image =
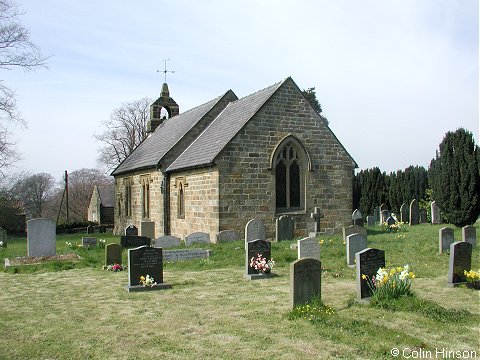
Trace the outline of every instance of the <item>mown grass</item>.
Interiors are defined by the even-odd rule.
[[[408,263],[417,276],[413,283],[414,296],[368,306],[355,304],[354,270],[346,266],[345,246],[340,236],[321,237],[322,279],[322,298],[314,317],[293,316],[289,305],[289,264],[296,259],[296,252],[290,249],[291,241],[272,244],[272,255],[276,262],[277,277],[255,281],[244,280],[244,251],[243,242],[201,246],[211,249],[211,259],[165,264],[164,280],[174,285],[172,290],[129,294],[122,288],[127,282],[127,272],[114,273],[102,270],[104,249],[70,249],[64,242],[80,242],[82,235],[57,236],[57,254],[75,252],[84,259],[70,264],[47,264],[16,267],[0,273],[0,359],[141,359],[156,358],[183,359],[187,358],[252,359],[268,358],[289,359],[341,358],[350,359],[392,359],[391,349],[439,349],[476,351],[479,357],[480,292],[464,288],[447,288],[448,254],[438,255],[438,231],[441,226],[419,225],[399,234],[384,233],[381,228],[369,229],[368,246],[385,249],[387,266],[402,266]],[[0,258],[26,255],[26,239],[9,239],[8,247],[0,250]],[[473,268],[480,268],[478,247],[473,254]],[[118,237],[103,235],[107,243],[120,241]],[[456,230],[455,238],[459,241],[460,231]]]

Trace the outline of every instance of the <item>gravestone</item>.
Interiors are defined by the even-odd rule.
[[[404,223],[410,222],[409,221],[409,215],[410,213],[408,205],[406,203],[402,203],[401,207],[400,208],[400,221]]]
[[[88,225],[86,231],[87,229],[87,234],[93,234],[95,230],[94,226],[90,225]]]
[[[391,211],[387,210],[382,210],[381,213],[381,224],[383,224],[387,222],[387,220],[391,215]]]
[[[409,224],[412,225],[418,225],[419,223],[419,210],[418,201],[415,199],[413,199],[410,204],[410,213]]]
[[[385,210],[388,210],[387,205],[383,203],[379,206],[380,213]]]
[[[142,221],[140,225],[140,235],[151,239],[155,239],[155,222],[149,221]]]
[[[305,258],[297,260],[290,264],[290,301],[292,309],[296,306],[305,304],[313,298],[311,297],[321,297],[321,262],[317,259]]]
[[[0,228],[0,241],[2,244],[0,247],[7,247],[7,233],[4,229]]]
[[[364,235],[356,233],[351,235],[347,236],[346,241],[346,248],[347,264],[350,268],[355,266],[355,254],[358,252],[363,250],[367,248],[367,239]]]
[[[370,215],[366,217],[367,221],[367,226],[370,227],[375,226],[375,221],[374,216]]]
[[[477,243],[476,235],[476,231],[475,227],[471,225],[467,225],[467,226],[462,227],[462,241],[465,241],[471,243],[473,247],[476,247],[476,241]]]
[[[363,216],[359,209],[355,209],[353,213],[352,214],[352,225],[364,226],[364,223]]]
[[[120,264],[121,266],[122,262],[122,246],[119,244],[112,243],[114,244],[107,244],[105,247],[105,267],[109,265]]]
[[[471,263],[472,251],[473,247],[471,243],[463,241],[458,241],[460,242],[455,242],[450,245],[450,256],[449,263],[448,282],[448,286],[452,287],[459,284],[466,282],[466,276],[463,271],[471,271]]]
[[[320,260],[320,246],[319,241],[315,238],[303,238],[305,239],[298,240],[297,243],[297,247],[298,259],[307,258],[311,258],[315,259]]]
[[[431,223],[434,224],[441,224],[442,221],[441,220],[440,209],[437,204],[436,201],[432,201],[431,204]]]
[[[278,219],[276,219],[276,241],[286,240],[290,240],[294,239],[294,219],[288,216],[282,216]]]
[[[202,232],[195,232],[185,237],[185,246],[189,246],[195,243],[204,243],[209,244],[210,242],[210,238],[209,234]]]
[[[347,227],[342,229],[343,236],[343,240],[346,241],[347,236],[354,234],[360,234],[366,237],[367,237],[367,230],[365,227],[355,226],[352,225],[352,226]]]
[[[385,268],[385,252],[386,251],[372,248],[368,248],[356,253],[355,257],[357,266],[356,267],[357,299],[362,299],[370,297],[372,293],[368,283],[376,274],[379,268]],[[368,279],[363,279],[361,275],[366,275]]]
[[[54,256],[56,253],[56,225],[53,219],[39,218],[37,219],[32,219],[27,221],[27,254],[29,257],[46,256]]]
[[[163,250],[160,248],[155,248],[147,246],[142,246],[140,247],[128,250],[128,284],[126,288],[128,292],[135,291],[166,289],[170,288],[172,286],[163,282]],[[142,276],[146,277],[148,274],[158,284],[152,287],[146,287],[140,284],[140,277]]]
[[[389,216],[386,221],[386,222],[388,226],[393,225],[397,222],[395,220],[392,216]]]
[[[374,210],[374,216],[373,214],[375,224],[381,223],[380,222],[380,212],[379,208],[375,207]]]
[[[321,218],[323,218],[323,214],[321,214],[321,211],[319,207],[315,207],[314,210],[314,212],[310,214],[311,219],[315,220],[314,221],[314,234],[310,234],[311,237],[317,236],[315,235],[320,232],[320,226]]]
[[[246,262],[245,267],[246,271],[245,274],[246,278],[250,279],[250,280],[258,278],[264,274],[259,273],[259,271],[250,266],[250,262],[252,258],[257,256],[257,254],[261,254],[267,261],[271,259],[271,244],[269,241],[261,240],[254,240],[245,244],[247,245],[246,252],[246,256],[245,260]]]
[[[197,259],[204,259],[209,258],[210,250],[204,249],[178,249],[174,250],[163,250],[164,261],[185,261]]]
[[[178,238],[173,236],[168,235],[164,235],[154,240],[154,242],[153,246],[157,248],[161,248],[165,249],[180,246],[181,242],[182,241]]]
[[[240,240],[240,235],[238,231],[234,230],[221,230],[217,235],[217,243],[231,242],[234,241]]]
[[[97,238],[93,237],[82,237],[82,247],[85,248],[91,248],[96,246],[97,244]]]
[[[134,225],[129,225],[129,226],[125,228],[125,236],[138,236],[138,228]]]
[[[122,246],[123,247],[127,248],[145,246],[150,246],[151,242],[151,239],[146,237],[140,236],[130,235],[124,235],[126,236],[121,236],[121,240],[120,242]]]
[[[422,208],[420,208],[419,211],[419,222],[422,223],[427,223],[427,213],[426,209]]]
[[[248,243],[257,240],[265,240],[266,238],[266,233],[265,226],[262,220],[256,219],[252,219],[246,224],[245,231],[245,243]]]
[[[444,227],[439,230],[439,252],[440,254],[450,249],[450,245],[454,242],[454,232],[453,228]]]

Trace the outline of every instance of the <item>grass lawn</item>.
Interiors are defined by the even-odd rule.
[[[340,236],[321,237],[322,281],[322,300],[330,311],[318,313],[312,320],[300,318],[292,319],[289,306],[289,264],[296,259],[296,252],[288,248],[293,241],[273,243],[272,255],[276,263],[274,272],[280,276],[251,282],[244,279],[244,246],[242,241],[201,247],[212,249],[210,259],[164,264],[164,281],[174,286],[171,290],[136,293],[127,293],[123,288],[127,283],[127,272],[111,272],[103,270],[104,249],[71,249],[65,242],[80,243],[82,234],[57,236],[57,254],[77,253],[83,259],[79,261],[58,261],[47,264],[12,267],[0,273],[0,359],[207,359],[310,359],[327,358],[364,359],[393,359],[391,349],[399,349],[401,358],[441,357],[441,351],[466,351],[480,358],[480,292],[471,289],[446,287],[449,254],[438,254],[438,230],[442,227],[424,224],[407,228],[406,232],[386,233],[380,227],[368,228],[368,246],[386,250],[387,267],[409,264],[416,277],[413,281],[414,298],[401,299],[382,308],[355,304],[355,270],[346,266],[345,246]],[[9,238],[8,248],[0,248],[0,259],[26,255],[26,238]],[[473,254],[472,269],[480,268],[478,245]],[[96,234],[108,242],[119,242],[119,237]],[[461,229],[455,229],[455,239],[460,241]]]

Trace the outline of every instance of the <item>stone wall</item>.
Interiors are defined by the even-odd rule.
[[[294,135],[303,145],[311,158],[311,170],[302,169],[305,173],[304,210],[289,214],[295,219],[296,236],[303,236],[308,233],[307,224],[314,222],[309,218],[315,207],[319,207],[324,216],[321,221],[321,230],[326,233],[340,232],[342,227],[351,224],[352,202],[352,181],[354,166],[353,161],[325,123],[308,105],[296,86],[292,81],[287,81],[267,102],[223,150],[215,161],[219,170],[220,214],[219,230],[233,229],[244,232],[244,226],[249,219],[260,218],[266,223],[267,237],[273,239],[275,234],[275,218],[281,216],[275,210],[275,174],[271,166],[271,157],[277,145],[288,135]]]
[[[171,235],[181,238],[194,232],[202,232],[209,233],[211,242],[216,241],[216,235],[219,230],[218,204],[219,200],[218,191],[218,170],[215,168],[206,168],[187,171],[176,172],[171,175],[170,182],[170,229]],[[184,190],[185,208],[184,216],[178,216],[178,181],[184,181],[185,186]]]
[[[139,230],[141,221],[155,221],[155,235],[159,236],[163,234],[163,196],[161,190],[161,185],[163,180],[163,176],[161,172],[152,169],[131,173],[127,175],[117,176],[115,179],[115,209],[114,207],[115,216],[114,233],[118,235],[123,234],[125,228],[129,225],[134,224]],[[141,191],[142,187],[141,180],[142,176],[150,176],[150,214],[149,218],[142,218],[142,204]],[[125,201],[126,197],[125,190],[125,179],[130,179],[132,184],[132,211],[131,216],[127,217],[125,213]]]
[[[87,220],[89,221],[96,222],[100,223],[100,215],[101,211],[100,206],[100,199],[98,195],[98,191],[96,187],[94,187],[94,191],[92,193],[92,197],[91,197],[87,212]]]

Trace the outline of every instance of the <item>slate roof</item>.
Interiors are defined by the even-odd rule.
[[[105,207],[114,207],[114,184],[110,185],[97,186],[99,197],[100,195],[100,203]]]
[[[220,152],[274,93],[285,81],[284,80],[273,85],[230,103],[204,131],[197,138],[166,170],[170,171],[211,164]]]
[[[182,137],[186,135],[191,128],[207,114],[228,91],[226,93],[214,99],[196,107],[166,120],[149,136],[141,143],[133,151],[112,173],[113,176],[135,170],[155,167],[159,162],[167,153]]]

